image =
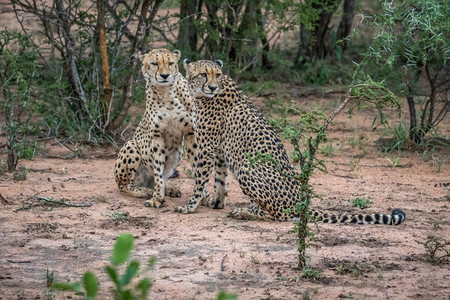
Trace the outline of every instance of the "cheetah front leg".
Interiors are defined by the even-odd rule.
[[[196,163],[198,158],[197,155],[197,151],[198,147],[197,140],[192,124],[190,124],[185,126],[185,130],[184,134],[185,140],[186,152],[187,160],[189,161],[193,168],[195,174]]]
[[[159,135],[154,135],[152,139],[150,149],[153,153],[153,166],[154,180],[155,184],[153,197],[149,200],[145,202],[145,206],[159,208],[164,201],[165,189],[165,183],[164,170],[166,157],[166,153],[164,139]]]
[[[224,157],[222,153],[216,154],[215,163],[215,175],[214,190],[215,192],[214,199],[207,201],[206,206],[215,209],[223,209],[225,205],[226,186],[225,184],[227,173],[227,169]]]
[[[213,158],[209,153],[212,151],[208,149],[203,149],[197,152],[198,159],[196,164],[195,171],[195,183],[194,194],[187,205],[176,207],[175,211],[182,213],[193,213],[201,203],[207,200],[207,194],[206,189],[209,178],[213,168]]]

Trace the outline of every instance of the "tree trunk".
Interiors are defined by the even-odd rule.
[[[413,76],[412,81],[408,85],[408,93],[406,97],[408,105],[409,110],[410,122],[410,127],[409,136],[410,140],[416,144],[419,144],[422,140],[423,136],[423,132],[420,127],[417,123],[417,117],[414,100],[414,96],[417,83],[420,77],[421,69],[417,68]]]
[[[309,26],[311,30],[307,29],[304,23],[300,23],[300,42],[299,49],[296,56],[295,62],[297,66],[304,63],[306,57],[313,59],[319,58],[320,59],[324,58],[328,54],[332,52],[327,42],[328,34],[329,36],[328,27],[329,23],[333,14],[336,10],[341,0],[329,0],[325,1],[315,1],[310,4],[314,10],[318,11],[318,18]]]
[[[15,171],[18,161],[18,157],[17,152],[15,148],[17,141],[17,132],[14,123],[14,102],[11,95],[10,91],[8,87],[3,88],[3,83],[6,79],[0,72],[0,95],[3,96],[3,101],[5,101],[5,109],[4,107],[6,129],[7,143],[7,171]]]
[[[105,0],[97,0],[97,8],[98,16],[97,20],[98,32],[99,46],[101,62],[102,68],[101,68],[103,87],[104,98],[103,113],[103,122],[104,126],[108,126],[109,118],[110,104],[111,106],[112,90],[110,84],[110,77],[108,57],[106,39],[105,16]]]
[[[185,0],[181,0],[180,7],[180,15],[179,30],[177,40],[177,47],[180,49],[189,49],[194,54],[197,50],[197,31],[194,22],[197,13],[201,11],[201,7],[198,7],[198,0],[193,1]]]
[[[346,49],[347,45],[347,41],[346,39],[350,33],[352,25],[354,13],[354,10],[355,0],[345,0],[343,10],[343,15],[338,28],[337,33],[337,40],[340,41],[340,45],[343,51]]]
[[[138,25],[136,29],[135,39],[130,54],[129,70],[137,70],[138,60],[136,52],[141,51],[146,42],[146,38],[150,31],[152,23],[163,0],[144,0],[142,4]],[[118,116],[113,121],[109,127],[109,129],[113,130],[117,128],[122,124],[128,113],[128,110],[132,103],[132,99],[134,88],[134,76],[135,72],[130,72],[125,81],[126,82],[123,88],[123,103]],[[150,15],[146,17],[149,11]]]
[[[244,3],[239,1],[231,1],[231,3],[227,3],[226,8],[224,12],[227,17],[227,26],[224,27],[224,43],[223,45],[227,52],[228,56],[230,60],[236,62],[238,59],[240,54],[239,50],[242,49],[242,38],[239,37],[238,18],[239,18],[240,12]],[[248,22],[245,20],[249,18],[250,12],[245,11],[243,18],[243,22]]]
[[[218,21],[217,13],[219,9],[219,4],[217,0],[205,0],[204,2],[207,9],[207,23],[210,30],[216,30],[220,32],[223,31]],[[204,41],[205,47],[205,54],[207,58],[213,58],[213,53],[217,53],[219,49],[219,44],[217,40],[209,34],[207,34]]]
[[[270,50],[270,47],[265,30],[264,25],[262,18],[261,0],[256,0],[256,22],[261,31],[260,40],[262,44],[262,53],[261,57],[262,61],[262,68],[265,69],[271,69],[272,67],[271,63],[269,59],[268,54]]]

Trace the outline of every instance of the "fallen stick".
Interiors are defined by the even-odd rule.
[[[221,262],[221,271],[224,271],[225,267],[225,265],[224,264],[227,257],[227,253],[223,258]]]
[[[27,206],[22,207],[16,210],[13,211],[16,212],[24,210],[28,210],[35,206],[41,205],[44,204],[48,204],[59,205],[69,207],[91,207],[93,203],[75,204],[64,201],[64,199],[56,200],[46,197],[36,195],[32,198],[37,199],[33,201]]]
[[[7,259],[6,260],[7,262],[14,263],[20,263],[18,264],[25,263],[30,263],[33,261],[28,260],[22,261],[18,261]]]
[[[0,194],[0,202],[4,205],[9,205],[10,203],[6,198],[5,199],[1,193]]]

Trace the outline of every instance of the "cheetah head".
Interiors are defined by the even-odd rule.
[[[210,60],[200,60],[193,62],[189,59],[185,59],[183,63],[186,71],[186,79],[188,80],[190,89],[194,94],[195,97],[206,96],[211,98],[218,94],[223,88],[222,79],[222,72],[223,62],[220,60],[208,61]]]
[[[154,49],[147,53],[143,54],[141,53],[137,55],[142,63],[142,72],[144,77],[147,82],[152,84],[164,86],[168,86],[173,85],[178,75],[178,63],[181,53],[179,50],[170,51],[166,49]]]

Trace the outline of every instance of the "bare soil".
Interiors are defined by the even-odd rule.
[[[444,149],[426,161],[422,152],[382,153],[376,150],[376,141],[380,134],[369,129],[375,112],[363,112],[350,119],[341,114],[330,128],[329,139],[335,151],[327,160],[328,173],[315,173],[312,183],[318,196],[313,203],[314,208],[336,212],[389,212],[394,208],[402,208],[408,217],[400,226],[319,224],[312,227],[317,239],[316,246],[309,249],[310,265],[324,272],[321,278],[302,278],[298,268],[295,236],[287,232],[293,228],[292,222],[241,221],[227,218],[225,214],[238,206],[246,206],[248,202],[233,177],[228,176],[228,195],[225,209],[217,210],[201,207],[195,214],[185,215],[173,212],[174,208],[187,202],[192,193],[193,180],[187,163],[183,161],[178,169],[181,176],[170,181],[180,186],[183,193],[182,198],[167,198],[163,208],[157,209],[144,207],[144,200],[132,198],[119,192],[114,181],[113,170],[117,149],[112,146],[79,148],[82,156],[74,157],[74,153],[52,140],[42,144],[38,155],[32,160],[21,160],[27,171],[26,181],[15,181],[9,172],[0,176],[0,193],[6,201],[0,203],[0,299],[70,299],[74,294],[67,292],[50,292],[46,285],[46,271],[55,271],[55,281],[78,281],[86,270],[95,271],[101,283],[101,299],[111,299],[110,284],[102,268],[108,263],[115,237],[122,232],[132,233],[136,239],[132,257],[144,263],[153,255],[158,260],[150,275],[154,284],[151,290],[151,299],[213,299],[220,290],[235,293],[242,299],[335,299],[339,298],[366,299],[447,299],[450,294],[450,263],[432,264],[426,260],[424,246],[418,242],[425,242],[428,235],[434,234],[450,240],[450,189],[435,184],[450,182],[449,151]],[[330,112],[336,106],[338,95],[328,94],[322,97],[300,95],[297,105],[308,109],[314,101]],[[69,207],[58,205],[32,205],[36,195],[67,201],[77,205],[91,203],[91,207]],[[373,203],[363,211],[351,205],[347,198],[368,197]],[[266,111],[265,101],[256,99],[254,104]],[[450,135],[450,122],[442,126],[443,134]],[[5,149],[1,148],[0,158],[5,162]],[[134,108],[135,113],[142,113],[142,108]],[[0,144],[4,146],[5,138],[1,137]]]

